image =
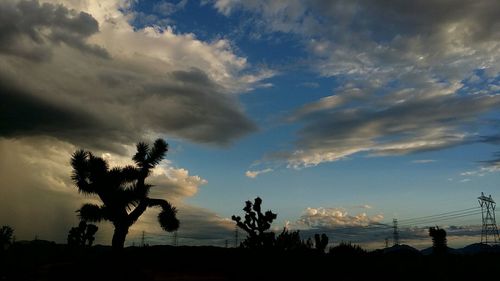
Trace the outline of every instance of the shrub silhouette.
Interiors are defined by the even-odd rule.
[[[15,231],[9,226],[5,225],[0,228],[0,251],[7,249],[11,244],[12,242],[13,232]]]
[[[244,221],[242,221],[241,217],[233,215],[232,218],[237,224],[237,226],[244,230],[248,235],[246,239],[240,245],[247,248],[269,248],[275,245],[275,236],[273,232],[266,232],[270,227],[272,222],[277,218],[278,215],[269,210],[264,213],[261,210],[262,199],[258,197],[253,202],[247,200],[243,209],[246,212]]]
[[[300,250],[303,251],[311,249],[312,245],[305,241],[302,241],[300,237],[300,231],[298,230],[294,231],[290,231],[285,227],[281,233],[277,237],[275,243],[275,247],[280,250],[287,251],[296,251]]]
[[[351,242],[345,243],[347,242],[341,242],[339,245],[334,247],[330,249],[328,254],[333,256],[342,257],[355,257],[362,256],[366,254],[366,251],[363,249],[358,245],[352,245]]]
[[[433,253],[436,254],[443,254],[447,252],[447,246],[446,231],[436,226],[437,227],[430,227],[429,230],[429,236],[432,237],[433,245]]]
[[[315,245],[316,250],[322,253],[324,253],[326,248],[328,244],[328,240],[329,240],[327,235],[323,233],[320,237],[319,233],[314,235]]]
[[[87,224],[85,221],[81,221],[78,227],[74,227],[70,229],[67,240],[69,246],[76,246],[78,247],[83,246],[87,246],[91,247],[95,239],[94,236],[98,229],[96,225],[91,224]]]
[[[123,248],[128,229],[144,212],[149,207],[159,207],[163,208],[158,217],[159,223],[163,229],[169,232],[177,230],[180,224],[176,216],[177,210],[167,200],[148,198],[151,186],[144,181],[154,167],[163,159],[168,149],[167,144],[163,139],[157,139],[151,149],[146,143],[137,143],[137,153],[132,158],[136,166],[115,167],[110,169],[107,162],[103,158],[98,157],[87,151],[79,150],[72,155],[71,164],[73,168],[72,179],[82,194],[97,194],[103,205],[85,204],[79,209],[79,215],[82,220],[93,222],[99,222],[106,219],[114,224],[114,232],[112,240],[112,246],[115,250]]]

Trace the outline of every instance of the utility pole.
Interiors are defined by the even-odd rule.
[[[485,196],[483,192],[481,192],[481,196],[477,198],[481,208],[482,214],[482,224],[481,239],[481,243],[488,244],[497,244],[500,242],[498,229],[496,224],[495,213],[496,202],[492,199],[491,195]]]
[[[385,248],[388,248],[389,246],[389,238],[386,237],[385,240]]]
[[[393,221],[393,245],[399,245],[400,241],[399,240],[399,236],[398,223],[397,219],[394,218]]]
[[[173,236],[173,245],[176,246],[178,245],[178,232],[176,231],[174,231]]]
[[[141,244],[142,247],[146,246],[145,245],[145,231],[142,231]]]
[[[236,248],[240,245],[238,244],[239,232],[238,227],[237,225],[235,226],[234,237],[235,235],[234,240],[234,247]]]

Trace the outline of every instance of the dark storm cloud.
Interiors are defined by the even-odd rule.
[[[331,108],[317,111],[303,118],[305,127],[299,131],[299,139],[296,146],[310,152],[299,155],[288,155],[299,167],[302,156],[303,165],[314,164],[318,161],[333,161],[345,156],[358,152],[367,152],[373,154],[402,154],[443,148],[478,140],[474,137],[461,132],[475,128],[476,117],[500,105],[500,96],[484,97],[465,96],[461,97],[449,96],[437,96],[424,99],[404,102],[385,108]],[[333,155],[325,155],[320,159],[313,160],[313,156],[331,151]]]
[[[255,129],[255,125],[239,112],[237,103],[217,92],[217,86],[200,70],[195,69],[188,71],[176,71],[170,75],[176,83],[152,83],[144,85],[134,93],[134,97],[123,98],[114,96],[112,101],[87,101],[88,106],[78,107],[79,97],[75,97],[75,103],[65,103],[61,100],[47,101],[35,94],[2,82],[0,100],[2,110],[0,114],[2,125],[0,132],[2,136],[49,135],[82,146],[119,152],[114,143],[133,143],[141,139],[143,134],[149,130],[170,133],[202,143],[228,144],[230,140],[242,136]],[[110,76],[108,82],[121,79]],[[129,119],[130,123],[123,120]]]
[[[388,141],[393,141],[392,137],[416,137],[422,132],[442,127],[449,128],[456,128],[474,120],[478,114],[500,104],[500,97],[464,97],[460,98],[450,97],[436,97],[418,101],[407,102],[382,110],[343,110],[339,111],[333,110],[320,113],[310,116],[311,123],[301,131],[301,136],[308,139],[311,137],[319,141],[323,139],[333,140],[368,139],[375,140],[379,137],[386,137]],[[417,115],[418,119],[414,120]]]
[[[215,140],[222,144],[227,144],[224,136],[230,132],[232,138],[236,138],[255,130],[256,126],[237,110],[238,106],[234,101],[219,93],[218,87],[203,71],[194,68],[188,71],[175,71],[170,74],[171,78],[179,84],[174,86],[166,84],[152,84],[146,85],[145,91],[154,95],[157,93],[159,99],[163,99],[165,103],[172,102],[177,108],[173,108],[169,111],[162,112],[148,121],[151,127],[159,129],[163,127],[169,128],[188,138],[197,140],[201,142],[209,143]]]
[[[463,0],[459,1],[453,0],[409,1],[387,0],[378,1],[362,0],[353,1],[349,0],[332,1],[324,0],[316,0],[312,6],[316,8],[315,11],[335,22],[349,24],[353,30],[371,30],[365,35],[372,36],[379,40],[390,39],[395,36],[402,35],[428,35],[434,32],[443,25],[456,23],[458,21],[469,21],[471,30],[467,30],[474,39],[482,39],[498,33],[500,6],[496,0],[475,1],[471,0]]]
[[[1,124],[0,129],[0,135],[8,137],[18,134],[40,134],[54,132],[67,132],[72,130],[76,127],[90,127],[95,121],[88,115],[70,108],[66,108],[48,102],[33,96],[25,92],[17,86],[11,85],[6,81],[0,78],[0,120]]]
[[[0,78],[2,82],[0,92],[2,125],[0,136],[17,136],[46,135],[55,137],[86,148],[106,149],[121,153],[119,144],[129,144],[142,140],[144,135],[165,134],[207,144],[226,145],[238,138],[256,130],[255,124],[247,118],[234,94],[228,93],[226,86],[218,82],[204,70],[175,62],[168,63],[150,56],[146,50],[143,55],[135,52],[133,56],[112,57],[105,48],[88,43],[89,37],[100,33],[98,22],[90,14],[69,9],[61,5],[41,4],[37,1],[8,1],[0,3]],[[167,48],[180,48],[184,45],[198,44],[199,56],[209,53],[208,59],[217,60],[210,52],[222,52],[217,47],[206,45],[188,36],[175,37],[173,33],[169,38],[152,42],[154,47],[163,45]],[[143,33],[138,35],[126,28],[130,34],[124,34],[120,52],[130,44],[131,48],[137,45],[139,39],[155,40],[155,36],[149,37]],[[224,50],[228,57],[220,58],[231,67],[230,60],[238,58]],[[176,56],[184,56],[187,50],[165,50]]]
[[[99,30],[97,21],[90,15],[83,12],[77,13],[76,11],[70,10],[61,5],[54,5],[46,3],[41,4],[36,1],[23,1],[16,3],[9,1],[0,3],[0,51],[7,54],[18,56],[37,61],[43,61],[49,59],[52,55],[53,51],[50,46],[50,43],[63,43],[87,53],[93,54],[105,58],[109,57],[107,51],[99,46],[87,44],[84,40]]]

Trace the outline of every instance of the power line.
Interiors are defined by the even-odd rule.
[[[471,207],[473,208],[469,208],[460,210],[451,211],[443,213],[431,215],[421,217],[417,217],[406,219],[399,219],[399,222],[405,222],[409,221],[418,220],[435,217],[437,217],[450,214],[463,212],[473,210],[480,209],[480,207]]]
[[[467,212],[459,213],[455,214],[445,215],[439,217],[435,217],[435,218],[417,221],[415,221],[403,224],[405,226],[415,226],[425,224],[432,224],[433,222],[447,220],[452,220],[458,218],[470,216],[477,215],[481,214],[481,211],[471,211]]]

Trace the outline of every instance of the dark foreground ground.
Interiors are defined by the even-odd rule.
[[[0,280],[78,280],[86,281],[99,280],[250,280],[256,281],[263,280],[446,280],[500,280],[500,255],[494,254],[427,256],[406,253],[372,253],[360,255],[341,254],[335,255],[323,255],[313,252],[292,253],[274,252],[255,252],[241,249],[206,247],[181,247],[159,246],[140,248],[128,248],[119,254],[112,253],[109,247],[98,246],[88,249],[69,249],[64,245],[46,243],[32,244],[26,245],[18,245],[5,252],[0,252]]]

